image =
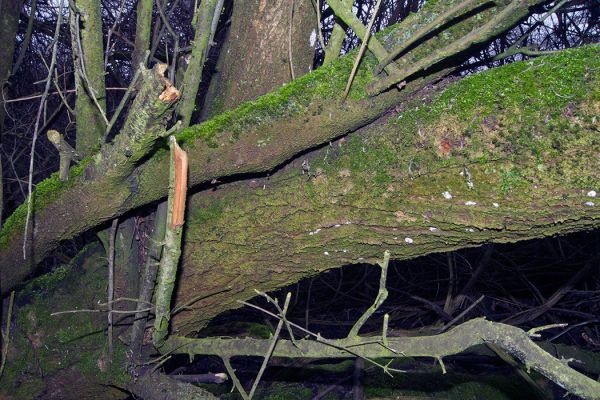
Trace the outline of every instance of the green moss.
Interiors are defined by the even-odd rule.
[[[590,89],[588,81],[597,79],[597,69],[600,64],[599,57],[600,45],[592,45],[563,51],[553,55],[510,64],[464,78],[458,85],[451,85],[432,106],[423,108],[414,116],[406,115],[404,121],[410,118],[422,121],[433,121],[439,118],[442,114],[451,113],[458,116],[462,121],[469,122],[474,110],[480,110],[478,116],[480,120],[507,108],[524,108],[524,112],[520,115],[521,119],[539,117],[539,111],[546,108],[559,109],[586,96]]]
[[[9,356],[5,373],[0,383],[0,392],[8,394],[13,398],[35,398],[23,393],[37,393],[45,390],[44,383],[55,376],[72,374],[72,370],[82,374],[91,382],[122,384],[128,379],[124,363],[126,359],[124,346],[117,342],[115,346],[115,361],[111,366],[106,360],[105,317],[104,313],[75,313],[52,316],[51,313],[59,311],[96,308],[98,300],[103,300],[105,296],[106,265],[101,253],[90,253],[90,248],[86,248],[81,253],[86,259],[82,266],[61,266],[51,273],[38,277],[26,285],[16,296],[15,324],[16,328],[11,339]]]
[[[59,283],[65,279],[72,267],[68,265],[61,265],[55,269],[51,272],[40,276],[32,280],[23,288],[22,293],[26,293],[36,297],[44,296],[51,289],[55,287]]]
[[[588,134],[594,125],[594,110],[584,108],[597,107],[599,58],[600,45],[592,45],[529,61],[515,63],[468,77],[451,86],[424,105],[420,102],[407,105],[405,111],[389,119],[388,124],[375,129],[381,133],[363,137],[356,135],[343,146],[336,161],[319,164],[329,175],[347,167],[352,172],[354,182],[383,194],[385,186],[405,177],[413,178],[441,168],[497,160],[507,164],[498,170],[497,191],[505,196],[514,188],[531,180],[563,174],[571,184],[595,185],[591,159],[572,157],[560,165],[555,162],[563,152],[571,153],[600,146],[600,137]],[[457,176],[454,180],[461,186],[465,186],[466,178]],[[397,132],[395,138],[389,134],[390,130]],[[536,163],[534,168],[523,166]]]
[[[199,224],[199,226],[208,222],[218,219],[223,213],[225,208],[225,204],[221,202],[213,202],[206,207],[199,207],[189,210],[188,213],[190,221],[193,221],[193,224]]]
[[[271,337],[272,337],[273,332],[272,331],[268,326],[261,324],[252,323],[249,327],[249,336],[251,337],[267,339]]]
[[[227,131],[234,135],[226,140],[236,141],[240,132],[257,125],[267,123],[274,118],[278,119],[307,112],[313,101],[317,100],[330,102],[339,100],[344,90],[347,78],[352,67],[353,60],[351,56],[357,52],[351,52],[348,57],[344,57],[329,65],[318,69],[252,101],[245,102],[233,110],[225,112],[203,123],[186,128],[176,136],[180,143],[189,143],[198,138],[204,140],[211,147],[217,147],[216,137],[222,132]],[[353,88],[348,96],[353,99],[358,99],[366,97],[364,89],[370,78],[368,71],[375,63],[373,58],[367,56],[362,63],[364,67],[359,71],[354,81]]]
[[[501,191],[503,195],[507,195],[510,191],[519,185],[525,183],[522,176],[520,171],[516,168],[512,167],[514,168],[508,169],[504,169],[506,168],[501,169],[500,173],[502,181],[501,182]]]
[[[83,175],[85,168],[91,161],[93,157],[88,157],[79,163],[71,168],[68,181],[60,181],[58,172],[53,173],[50,177],[38,183],[33,191],[32,210],[40,210],[57,199],[62,192],[79,182],[78,178]],[[27,214],[27,202],[24,202],[8,217],[4,223],[0,232],[0,249],[5,248],[8,244],[14,231],[19,228],[24,227]]]

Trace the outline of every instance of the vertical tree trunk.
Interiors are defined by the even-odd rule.
[[[77,95],[75,110],[77,123],[76,138],[76,149],[83,155],[87,155],[102,142],[106,126],[102,113],[106,113],[104,65],[104,54],[101,11],[101,5],[99,0],[76,0],[77,13],[71,10],[71,29]]]
[[[181,118],[184,127],[189,126],[196,106],[196,99],[198,91],[202,78],[202,74],[210,44],[211,36],[211,29],[215,18],[218,22],[222,4],[220,4],[217,11],[217,0],[203,0],[198,10],[195,11],[197,20],[195,28],[195,36],[192,45],[191,57],[183,79],[183,83],[180,87],[182,90],[182,95],[177,112]],[[179,85],[181,83],[175,82]]]
[[[242,102],[264,94],[291,80],[291,65],[296,77],[303,75],[312,69],[315,45],[317,39],[316,26],[316,12],[310,0],[250,0],[245,2],[235,2],[229,34],[222,49],[217,68],[207,99],[204,115],[215,115],[225,110],[232,109]],[[292,63],[290,63],[290,12],[293,6],[293,15],[291,26],[291,45]]]
[[[144,61],[145,51],[150,49],[151,26],[152,22],[153,0],[139,0],[136,9],[136,24],[134,48],[132,56],[132,65],[135,70],[139,67],[139,63]]]
[[[19,19],[19,13],[23,4],[22,0],[2,0],[0,3],[0,38],[3,38],[0,42],[0,90],[3,94],[0,98],[0,134],[3,130],[3,125],[5,114],[3,101],[6,97],[7,93],[6,88],[7,81],[11,73],[13,58],[15,47],[15,40]]]
[[[15,47],[15,40],[19,19],[19,13],[23,4],[21,0],[0,0],[0,38],[3,38],[0,42],[0,148],[1,150],[5,116],[5,103],[2,101],[8,97],[7,82],[11,72],[13,58]],[[2,226],[3,200],[2,158],[0,152],[0,229]]]

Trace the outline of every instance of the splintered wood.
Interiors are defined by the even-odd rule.
[[[188,159],[187,153],[179,147],[174,137],[170,137],[173,143],[175,170],[175,191],[172,204],[171,221],[171,228],[184,225],[184,221],[185,205],[186,201],[187,185]]]

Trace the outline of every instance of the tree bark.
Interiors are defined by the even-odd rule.
[[[217,178],[271,170],[303,151],[342,136],[377,119],[391,109],[415,95],[418,89],[442,76],[448,69],[428,68],[429,75],[412,79],[402,91],[392,90],[371,98],[366,98],[365,89],[370,78],[369,70],[375,63],[374,58],[365,58],[355,80],[348,100],[343,103],[339,102],[354,58],[351,54],[265,96],[204,123],[186,129],[179,133],[178,140],[190,154],[190,185],[195,186]],[[65,240],[127,211],[163,198],[167,191],[167,159],[163,150],[148,156],[158,132],[153,132],[153,139],[135,151],[135,157],[128,157],[126,148],[118,146],[104,154],[103,159],[110,161],[112,156],[119,160],[118,167],[106,161],[106,176],[96,174],[87,180],[80,167],[70,175],[78,178],[64,186],[51,179],[37,185],[34,221],[36,228],[34,241],[28,243],[28,259],[14,266],[14,261],[21,255],[24,208],[20,208],[8,219],[0,236],[0,272],[2,293],[8,290],[32,272],[36,263],[43,259],[61,240]],[[449,28],[446,34],[426,43],[404,57],[417,60],[465,35],[486,20],[476,17],[463,20]],[[444,2],[409,17],[394,30],[383,36],[382,41],[387,46],[396,46],[412,31],[454,4]],[[469,54],[464,54],[451,58],[455,65],[460,64]],[[134,123],[138,116],[135,112],[129,117]]]
[[[492,70],[451,85],[424,89],[398,113],[394,112],[353,134],[349,140],[341,140],[323,148],[319,154],[299,159],[273,177],[227,185],[215,191],[204,191],[191,198],[176,303],[187,304],[196,293],[211,293],[229,286],[231,290],[197,302],[189,310],[174,316],[174,329],[184,335],[196,331],[217,313],[240,306],[237,301],[254,297],[254,288],[266,292],[340,265],[370,263],[380,258],[385,248],[391,250],[393,259],[405,259],[493,242],[503,243],[591,229],[599,225],[598,201],[586,194],[600,185],[600,173],[595,165],[600,149],[594,115],[597,109],[598,73],[594,71],[598,46]],[[554,87],[568,88],[569,96],[581,91],[580,101],[551,94]],[[311,164],[311,179],[301,173],[304,158]],[[570,73],[551,68],[566,64]]]
[[[307,73],[312,69],[316,40],[316,12],[310,0],[253,0],[245,2],[235,2],[228,36],[221,51],[216,73],[211,84],[204,114],[213,116],[236,107],[244,101],[253,99],[291,81],[291,67],[292,63],[295,77],[299,77]],[[293,18],[290,22],[290,8],[294,7]],[[290,24],[292,30],[290,43],[289,38]],[[290,62],[290,47],[293,59]]]
[[[8,79],[11,75],[13,58],[15,47],[15,41],[19,20],[19,15],[23,4],[23,0],[3,0],[0,3],[0,37],[4,39],[0,44],[0,131],[0,145],[1,143],[1,136],[4,126],[5,111],[4,109],[5,105],[3,100],[7,98],[8,94],[6,87],[8,83]]]
[[[77,121],[76,148],[82,155],[88,155],[102,144],[107,124],[105,120],[106,106],[105,80],[104,73],[104,52],[100,0],[79,0],[75,2],[77,10],[70,10],[72,47],[75,69],[76,94],[75,113]]]
[[[154,2],[153,0],[139,0],[136,9],[136,24],[135,39],[132,57],[132,65],[134,69],[138,68],[140,63],[144,62],[145,58],[145,52],[150,49],[150,41],[152,26],[152,14]]]
[[[2,148],[2,143],[4,127],[4,121],[6,116],[4,99],[7,99],[9,96],[7,87],[12,68],[12,64],[15,47],[15,39],[18,26],[19,16],[23,3],[21,0],[2,0],[0,3],[0,38],[5,38],[0,45],[0,151]],[[2,156],[0,153],[0,229],[2,228],[4,199],[3,190],[3,181]]]

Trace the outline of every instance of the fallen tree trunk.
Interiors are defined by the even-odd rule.
[[[340,265],[371,263],[389,248],[393,259],[405,259],[493,242],[510,242],[596,228],[600,221],[599,203],[593,196],[600,186],[598,124],[598,45],[492,70],[449,84],[421,91],[411,104],[315,154],[300,159],[270,178],[236,183],[192,196],[189,204],[182,261],[175,304],[191,304],[190,309],[174,316],[174,331],[187,336],[201,328],[217,313],[239,306],[237,301],[254,297],[254,288],[266,292]],[[310,177],[301,172],[304,159],[310,164]],[[198,297],[221,291],[220,293],[194,302]]]
[[[366,87],[371,78],[369,71],[375,64],[375,59],[364,59],[347,102],[339,103],[353,60],[352,55],[343,58],[254,101],[179,133],[178,138],[190,155],[190,186],[196,186],[216,178],[271,170],[301,152],[327,142],[357,129],[375,120],[399,103],[407,100],[425,84],[436,80],[452,66],[458,65],[470,56],[467,52],[452,55],[443,63],[437,63],[426,70],[428,75],[416,74],[402,91],[392,90],[372,98],[366,96]],[[38,263],[63,240],[69,239],[123,213],[165,197],[167,189],[166,151],[159,151],[144,158],[135,153],[136,160],[148,160],[127,175],[110,173],[111,164],[106,162],[114,155],[121,159],[128,149],[114,148],[112,153],[102,153],[102,165],[108,168],[107,177],[97,174],[85,174],[81,167],[70,174],[74,179],[63,185],[55,177],[39,184],[34,195],[34,231],[25,244],[26,259],[22,261],[23,233],[26,212],[22,206],[6,222],[0,236],[0,278],[1,292],[5,293],[31,274]],[[403,57],[401,62],[410,64],[448,46],[483,24],[496,13],[507,5],[500,1],[497,7],[488,9],[475,16],[459,19],[441,35],[427,41]],[[455,6],[459,0],[439,2],[417,14],[413,14],[382,38],[382,43],[390,49],[403,43],[413,33],[449,8]],[[503,25],[504,32],[520,21],[518,17],[511,17],[510,23]],[[528,11],[527,7],[522,7],[520,16],[526,18]],[[545,2],[540,0],[525,2],[531,6]],[[141,147],[149,152],[152,147]]]

